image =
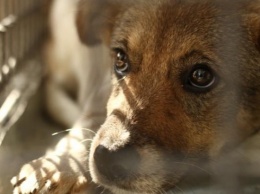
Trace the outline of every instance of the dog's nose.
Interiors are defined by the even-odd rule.
[[[137,170],[138,164],[140,159],[138,154],[136,150],[131,146],[127,146],[123,148],[121,148],[116,151],[111,151],[105,147],[101,145],[99,145],[96,149],[94,154],[94,158],[96,166],[99,172],[108,179],[110,180],[121,179],[125,179],[134,174]]]

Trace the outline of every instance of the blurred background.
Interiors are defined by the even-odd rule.
[[[47,23],[50,0],[0,0],[0,194],[7,194],[12,192],[10,180],[19,170],[21,165],[43,155],[48,147],[57,143],[57,138],[50,135],[61,128],[49,119],[44,112],[43,107],[43,102],[42,81],[44,77],[44,67],[41,57],[41,48],[48,35]]]
[[[0,194],[7,194],[13,192],[9,181],[19,170],[23,164],[41,156],[61,138],[62,134],[57,136],[52,136],[53,133],[64,129],[50,119],[44,111],[44,93],[42,89],[42,85],[45,74],[44,65],[42,61],[41,54],[42,47],[48,36],[48,16],[51,0],[0,0]],[[253,139],[243,144],[236,153],[240,153],[243,158],[243,167],[238,168],[244,176],[242,193],[260,194],[260,135],[256,135]],[[192,181],[188,181],[184,187],[189,183],[187,191],[177,191],[183,193],[211,194],[212,190],[208,177],[202,180],[193,177]],[[216,178],[224,182],[233,182],[229,177],[221,177],[221,175]],[[230,162],[231,166],[238,161],[231,156]],[[217,194],[223,192],[216,190]]]

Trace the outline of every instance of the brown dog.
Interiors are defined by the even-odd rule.
[[[192,165],[197,165],[214,160],[221,154],[240,143],[260,129],[260,2],[256,0],[241,0],[237,1],[211,0],[186,1],[172,0],[147,0],[126,1],[106,0],[102,1],[82,0],[79,5],[77,20],[77,25],[80,38],[90,49],[105,43],[112,51],[113,62],[110,67],[113,71],[112,92],[107,105],[107,116],[105,122],[95,135],[91,147],[89,156],[89,167],[92,180],[97,184],[103,186],[116,194],[141,193],[161,193],[176,186],[183,176],[191,170]],[[91,133],[77,135],[83,131],[76,129],[69,135],[80,139],[75,141],[75,147],[63,150],[58,156],[49,156],[50,159],[40,159],[24,167],[19,176],[12,180],[17,192],[39,191],[47,193],[62,193],[78,191],[84,192],[82,185],[87,187],[85,177],[87,170],[87,156],[85,152],[89,148],[79,142]],[[37,187],[31,186],[28,177],[32,172],[31,179],[38,182]],[[39,170],[28,170],[30,165],[38,168],[45,169],[39,177]],[[83,122],[92,118],[83,116]],[[45,162],[44,167],[39,166],[39,162]],[[93,127],[93,123],[83,126]],[[57,149],[65,146],[60,144]],[[54,162],[57,166],[52,168]]]

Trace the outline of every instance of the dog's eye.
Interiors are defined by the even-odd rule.
[[[185,85],[186,89],[190,90],[193,92],[206,92],[210,90],[210,89],[214,87],[217,81],[217,76],[211,68],[206,65],[202,64],[198,64],[200,65],[195,65],[192,70],[188,73],[188,76],[186,76]]]
[[[129,64],[128,57],[125,52],[124,52],[121,50],[116,50],[115,53],[116,54],[115,59],[115,63],[114,67],[115,71],[118,76],[125,76],[129,71]]]

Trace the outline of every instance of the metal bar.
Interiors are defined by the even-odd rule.
[[[39,38],[41,30],[39,24],[40,18],[38,17],[43,1],[39,0],[22,0],[24,1],[16,0],[0,0],[0,57],[0,87],[2,86],[4,81],[7,82],[11,75],[15,70],[19,61],[22,61],[32,47],[35,41]]]
[[[45,24],[41,15],[41,10],[46,0],[0,0],[0,144],[6,132],[19,116],[26,103],[26,100],[35,88],[41,77],[40,63],[29,64],[27,61],[28,57],[32,51],[36,50],[37,43],[40,39],[44,30]]]

